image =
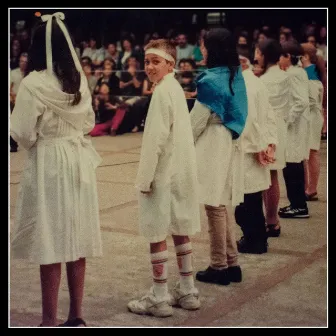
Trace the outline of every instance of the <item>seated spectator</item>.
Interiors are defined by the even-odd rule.
[[[96,76],[93,75],[92,66],[89,62],[88,64],[86,64],[82,65],[83,70],[88,82],[88,84],[91,94],[93,94],[96,87],[97,81],[97,80]]]
[[[12,43],[11,41],[10,56],[10,69],[12,70],[19,67],[19,61],[21,53],[21,47],[20,42],[18,38],[13,38]]]
[[[105,51],[105,59],[112,59],[116,65],[118,63],[119,55],[119,53],[116,47],[116,44],[111,42],[109,44],[108,42],[107,49]]]
[[[115,136],[118,128],[124,117],[126,110],[121,101],[116,96],[110,95],[109,87],[106,83],[102,83],[99,89],[99,93],[94,99],[94,110],[96,114],[96,124],[94,128],[90,133],[91,137],[106,135],[110,134],[111,136]]]
[[[201,52],[200,45],[204,35],[206,31],[203,29],[202,29],[199,36],[197,45],[195,47],[193,51],[192,59],[195,61],[196,68],[198,71],[199,72],[204,70],[207,68],[203,56]]]
[[[197,95],[197,88],[193,73],[190,71],[183,71],[181,75],[181,83],[180,83],[185,93],[185,95],[187,99],[187,103],[189,111],[193,108],[195,101],[195,99],[194,99]]]
[[[122,46],[123,50],[120,52],[118,61],[117,65],[117,69],[120,70],[126,70],[127,63],[127,59],[131,56],[133,56],[137,53],[133,50],[132,42],[130,38],[124,38],[122,42]]]
[[[87,64],[90,64],[91,68],[93,68],[92,65],[92,61],[90,57],[86,56],[83,57],[82,56],[80,60],[82,67]]]
[[[103,70],[101,71],[101,75],[100,77],[97,81],[96,87],[94,90],[94,94],[96,94],[99,92],[100,88],[103,83],[107,84],[109,86],[110,94],[113,95],[120,95],[121,93],[120,86],[120,82],[114,71],[115,65],[114,61],[109,59],[105,59],[103,65]]]
[[[142,92],[142,85],[144,78],[144,72],[140,70],[139,62],[138,62],[136,56],[132,56],[127,59],[126,65],[126,70],[121,73],[120,83],[121,95],[126,96],[140,96]]]
[[[83,51],[82,58],[86,56],[90,57],[91,60],[94,67],[99,67],[102,63],[104,61],[105,55],[103,48],[97,48],[97,42],[95,38],[93,37],[91,37],[89,41],[89,47],[86,47]]]
[[[182,33],[178,35],[177,39],[178,47],[177,45],[176,50],[177,56],[176,63],[178,66],[179,61],[184,58],[192,58],[193,53],[194,49],[194,46],[187,43],[187,38],[186,34]]]

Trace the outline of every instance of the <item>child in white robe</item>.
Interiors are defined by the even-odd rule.
[[[140,231],[150,244],[151,259],[153,275],[153,285],[148,294],[138,300],[133,300],[128,303],[128,309],[132,312],[138,314],[149,314],[159,317],[165,317],[173,314],[172,305],[178,305],[187,310],[194,310],[200,307],[198,292],[194,285],[192,266],[192,251],[189,237],[200,230],[200,220],[197,183],[196,159],[188,108],[183,89],[175,78],[173,71],[176,60],[176,48],[166,40],[152,40],[145,48],[145,70],[149,78],[155,85],[149,108],[144,131],[140,162],[136,182],[136,186],[139,191],[139,215]],[[180,279],[174,288],[171,296],[168,291],[167,277],[168,271],[168,253],[166,239],[168,235],[172,235],[175,246],[180,274]]]
[[[11,136],[27,150],[28,158],[23,172],[17,201],[14,228],[12,233],[11,252],[12,258],[22,258],[40,264],[40,271],[42,294],[42,326],[57,326],[57,301],[61,275],[61,263],[66,262],[70,300],[68,320],[62,325],[67,326],[84,326],[85,322],[82,318],[82,306],[86,257],[102,256],[98,200],[95,170],[102,160],[89,141],[83,137],[94,127],[94,115],[91,96],[86,79],[66,28],[62,22],[64,13],[56,13],[52,15],[44,15],[34,31],[29,59],[29,74],[22,80],[11,119]]]

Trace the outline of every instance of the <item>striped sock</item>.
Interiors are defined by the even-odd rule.
[[[194,287],[193,271],[192,264],[192,251],[191,242],[188,243],[176,246],[175,247],[180,275],[180,287],[182,291],[189,293]]]
[[[168,250],[167,250],[156,253],[151,253],[151,259],[153,274],[153,290],[156,297],[160,298],[164,298],[168,296],[168,286],[167,282],[168,268]]]

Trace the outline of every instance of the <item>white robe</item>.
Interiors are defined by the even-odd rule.
[[[255,193],[260,191],[267,190],[271,184],[270,174],[270,170],[269,166],[263,166],[259,164],[255,157],[255,153],[265,150],[269,144],[278,144],[277,135],[277,126],[275,114],[273,109],[269,102],[269,96],[268,91],[263,82],[248,69],[243,71],[243,74],[246,86],[248,102],[248,113],[245,127],[242,136],[242,142],[244,154],[245,184],[244,190],[245,194]]]
[[[231,131],[223,125],[219,117],[208,108],[196,100],[190,115],[196,147],[196,152],[199,184],[200,188],[200,203],[217,207],[220,205],[237,205],[243,202],[244,196],[244,178],[243,153],[240,138],[233,141]]]
[[[155,88],[148,111],[143,137],[140,162],[136,182],[136,187],[139,191],[139,220],[141,234],[151,243],[159,242],[165,240],[168,235],[193,235],[200,230],[200,219],[197,182],[196,157],[188,109],[183,89],[174,77],[174,74],[167,74]],[[152,184],[153,194],[145,195],[140,192],[149,190]]]
[[[296,66],[290,66],[286,72],[289,78],[290,106],[287,123],[287,134],[286,157],[286,162],[293,163],[298,163],[309,158],[310,147],[309,144],[310,140],[309,127],[310,114],[309,101],[309,81],[307,73],[303,68]]]
[[[286,165],[286,156],[287,134],[287,126],[286,121],[288,117],[289,107],[289,81],[288,76],[285,71],[283,71],[276,65],[267,69],[266,73],[259,77],[267,88],[269,95],[269,101],[274,111],[276,118],[277,128],[278,144],[276,148],[275,157],[276,160],[275,163],[269,165],[270,170],[278,170],[283,169]]]
[[[91,144],[91,141],[83,137],[83,132],[87,133],[94,127],[94,114],[91,104],[91,97],[86,78],[82,74],[80,91],[82,95],[81,103],[72,107],[69,99],[74,97],[61,91],[61,86],[56,77],[48,75],[46,71],[34,71],[22,80],[17,97],[15,107],[11,116],[11,136],[26,150],[28,155],[22,175],[17,201],[14,227],[11,244],[13,258],[25,258],[33,262],[40,264],[74,261],[82,257],[92,257],[102,255],[102,251],[99,220],[99,212],[95,169],[102,160]]]
[[[317,80],[309,80],[309,95],[310,117],[310,140],[309,145],[310,149],[315,150],[319,150],[321,142],[321,133],[323,125],[322,105],[323,95],[323,85],[321,81]]]

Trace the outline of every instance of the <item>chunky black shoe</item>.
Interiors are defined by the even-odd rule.
[[[11,147],[10,150],[10,152],[16,152],[19,150],[17,148],[13,147]]]
[[[214,269],[210,266],[204,271],[200,271],[196,273],[196,278],[197,280],[202,282],[213,283],[223,285],[229,285],[230,283],[229,274],[227,269],[219,270]]]
[[[268,237],[279,237],[281,232],[281,228],[279,224],[279,223],[275,224],[267,224],[266,227],[266,233]],[[276,228],[277,227],[279,228]]]
[[[278,214],[281,218],[307,218],[311,217],[309,215],[308,208],[294,208],[290,206],[283,211],[279,211]]]
[[[228,275],[230,282],[241,282],[242,280],[242,272],[240,266],[230,266],[232,267],[228,267]]]
[[[267,253],[268,249],[268,245],[267,241],[261,242],[263,241],[249,241],[244,238],[246,237],[242,237],[237,243],[237,247],[239,252],[241,253],[260,254]]]
[[[84,320],[80,318],[76,318],[74,319],[68,320],[62,324],[57,325],[60,327],[77,327],[82,326],[82,325],[86,327],[86,324]]]

